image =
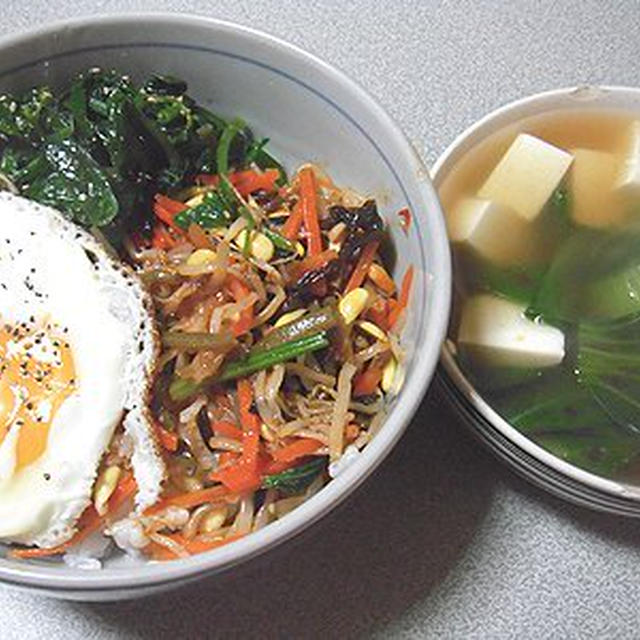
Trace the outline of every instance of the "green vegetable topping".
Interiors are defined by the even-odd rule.
[[[255,344],[253,351],[267,351],[293,340],[299,339],[303,337],[315,334],[320,331],[326,331],[338,325],[341,321],[341,317],[336,307],[331,306],[327,306],[314,311],[310,312],[298,319],[271,330],[265,337]]]
[[[117,200],[107,178],[90,155],[70,140],[59,143],[46,145],[41,156],[37,157],[30,167],[34,168],[33,174],[29,175],[30,183],[24,195],[43,204],[57,208],[65,212],[78,222],[85,225],[103,226],[111,222],[117,215],[119,208]]]
[[[286,238],[268,227],[262,227],[262,231],[273,243],[276,248],[293,253],[296,251],[295,246]]]
[[[117,246],[130,231],[149,233],[154,223],[152,203],[156,193],[171,193],[192,185],[199,174],[227,175],[231,167],[240,170],[254,166],[281,166],[264,150],[265,140],[257,142],[242,120],[226,121],[194,101],[188,94],[186,82],[170,76],[153,75],[139,87],[129,77],[112,70],[92,70],[75,77],[65,91],[55,93],[47,87],[37,87],[20,96],[0,95],[0,135],[3,139],[0,155],[1,184],[13,185],[20,194],[56,208],[79,224],[103,228],[104,235]],[[237,216],[239,204],[231,185],[223,178],[217,191],[207,195],[205,202],[177,216],[177,224],[185,229],[193,222],[206,229],[224,226]]]
[[[218,173],[222,176],[226,176],[229,172],[229,157],[231,144],[236,135],[245,127],[244,121],[238,118],[227,125],[224,130],[218,144],[216,153],[217,167]]]
[[[326,469],[328,457],[319,457],[310,462],[282,472],[264,477],[262,487],[277,489],[286,494],[295,494],[300,493],[309,487],[314,480]]]
[[[249,375],[256,372],[293,359],[329,346],[329,339],[324,331],[310,335],[306,335],[290,341],[281,343],[266,351],[256,345],[245,358],[230,361],[222,367],[219,373],[198,383],[191,380],[175,377],[168,390],[173,401],[181,401],[197,394],[210,385],[231,380]]]
[[[202,203],[180,212],[174,216],[174,221],[177,225],[186,230],[190,224],[194,223],[205,229],[218,228],[227,226],[231,220],[231,217],[222,198],[218,193],[214,191],[206,194]]]
[[[301,355],[315,351],[329,346],[329,341],[325,332],[307,335],[273,347],[267,351],[260,349],[254,348],[246,358],[230,362],[224,366],[217,379],[220,382],[246,376],[257,371],[291,360]]]

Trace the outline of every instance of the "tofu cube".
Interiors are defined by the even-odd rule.
[[[447,214],[447,224],[450,240],[454,243],[471,248],[484,258],[494,263],[505,265],[525,262],[530,252],[531,241],[528,222],[513,211],[494,202],[477,198],[461,198]]]
[[[565,151],[529,134],[519,134],[478,192],[478,197],[489,200],[513,210],[525,220],[532,221],[539,216],[552,194],[564,177],[572,162],[572,156]]]
[[[622,160],[618,169],[614,188],[621,195],[629,200],[640,198],[640,121],[636,120],[631,123],[626,134],[624,143],[622,147]]]
[[[501,367],[526,368],[535,369],[554,366],[562,362],[565,354],[565,342],[563,333],[556,328],[529,320],[525,315],[525,307],[490,294],[480,294],[468,298],[464,305],[458,335],[458,346],[480,364]]]
[[[571,209],[573,220],[578,224],[592,227],[603,228],[622,222],[622,211],[614,201],[612,191],[616,176],[616,160],[614,155],[607,152],[588,149],[572,149],[571,152],[574,157],[573,165],[569,174],[569,182],[572,199]]]

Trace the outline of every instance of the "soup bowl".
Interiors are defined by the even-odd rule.
[[[366,479],[388,454],[412,418],[433,375],[446,328],[450,299],[450,260],[444,220],[428,174],[421,161],[395,123],[366,92],[340,72],[311,55],[270,36],[224,22],[176,14],[131,14],[88,18],[62,23],[0,41],[0,92],[18,92],[43,82],[55,88],[64,85],[74,74],[92,67],[115,68],[138,79],[154,71],[185,78],[194,97],[225,116],[240,115],[250,123],[258,135],[271,138],[271,149],[289,169],[309,160],[327,169],[336,182],[377,198],[397,252],[395,278],[413,264],[415,273],[404,338],[408,357],[405,383],[378,434],[340,475],[306,503],[264,529],[208,553],[165,563],[127,563],[106,561],[101,570],[88,571],[44,561],[15,561],[6,557],[6,548],[0,547],[0,582],[67,599],[108,600],[136,597],[229,569],[293,537],[338,505]],[[395,213],[405,207],[413,213],[413,223],[407,232]]]
[[[583,506],[628,516],[640,517],[640,487],[625,482],[612,480],[587,471],[564,460],[534,442],[508,422],[474,384],[457,358],[454,340],[446,340],[441,357],[442,373],[440,380],[448,396],[457,408],[474,435],[523,477],[560,497]],[[473,149],[499,132],[503,141],[510,135],[521,132],[523,121],[541,118],[546,114],[580,112],[615,112],[640,114],[640,88],[605,86],[579,86],[554,90],[533,95],[505,105],[487,115],[459,135],[438,159],[432,170],[432,176],[436,189],[440,190],[448,177],[461,160]],[[454,260],[454,290],[461,274],[457,271]],[[455,304],[452,314],[456,313]]]

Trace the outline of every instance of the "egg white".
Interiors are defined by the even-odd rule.
[[[123,417],[125,430],[133,442],[132,462],[139,489],[137,503],[139,510],[155,502],[160,494],[164,468],[154,437],[146,407],[149,384],[157,352],[157,348],[148,299],[139,281],[126,269],[111,259],[94,239],[51,209],[6,193],[0,193],[0,216],[4,222],[0,231],[0,321],[15,325],[33,318],[42,325],[53,324],[66,331],[64,335],[71,348],[75,370],[75,388],[53,417],[44,454],[27,467],[15,470],[16,436],[11,432],[0,445],[0,540],[47,547],[58,545],[72,537],[77,519],[89,503],[99,463]]]

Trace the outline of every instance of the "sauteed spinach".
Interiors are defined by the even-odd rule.
[[[192,184],[198,174],[224,172],[230,165],[239,170],[254,162],[260,168],[277,168],[285,175],[281,165],[265,151],[266,140],[258,140],[241,120],[227,121],[198,103],[188,95],[186,82],[170,76],[153,75],[140,85],[114,70],[94,69],[76,76],[68,87],[59,92],[40,86],[21,95],[0,95],[0,173],[20,194],[58,209],[82,225],[101,227],[104,234],[117,246],[130,230],[145,233],[151,230],[153,194],[164,193]]]

